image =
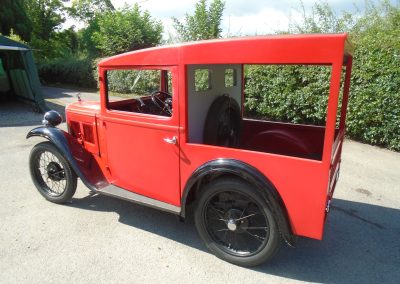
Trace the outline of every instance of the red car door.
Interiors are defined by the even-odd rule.
[[[173,110],[171,114],[164,113],[162,109],[156,110],[162,104],[158,101],[154,102],[148,94],[141,99],[118,100],[115,104],[123,107],[107,107],[103,119],[104,133],[106,142],[107,162],[112,179],[112,184],[127,190],[174,205],[180,206],[179,175],[179,146],[178,93],[175,89],[168,91],[171,106]],[[158,99],[164,93],[167,93],[168,88],[173,89],[171,81],[159,90],[165,90],[161,92],[154,92]],[[130,108],[135,111],[128,111],[128,104],[137,104]],[[170,80],[173,72],[168,74]],[[140,107],[141,103],[145,106]]]

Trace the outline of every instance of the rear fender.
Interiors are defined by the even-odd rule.
[[[208,162],[197,169],[192,175],[186,184],[183,194],[181,204],[182,207],[181,216],[185,217],[185,209],[189,193],[193,190],[196,190],[196,185],[201,184],[202,180],[209,178],[210,179],[223,175],[232,175],[242,179],[255,186],[264,198],[264,199],[270,207],[279,227],[282,236],[287,243],[291,246],[295,246],[296,239],[292,232],[288,214],[285,205],[278,192],[271,182],[261,173],[253,167],[241,161],[230,159],[219,159]]]
[[[69,163],[71,167],[77,175],[90,190],[95,191],[109,184],[108,183],[95,159],[93,157],[76,139],[68,133],[58,128],[46,126],[44,127],[38,127],[29,131],[26,137],[27,139],[33,137],[42,137],[50,141],[58,149],[60,153]]]

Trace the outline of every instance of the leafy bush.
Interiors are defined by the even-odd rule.
[[[349,137],[373,144],[387,146],[389,149],[400,150],[400,68],[400,60],[395,57],[395,51],[391,49],[373,48],[374,50],[360,46],[356,52],[352,86],[351,89],[350,102],[347,123]],[[370,57],[370,61],[366,62],[362,59]]]
[[[245,67],[245,103],[246,115],[270,120],[287,121],[298,123],[302,123],[320,125],[325,125],[325,121],[329,88],[329,78],[331,73],[329,67],[319,66],[283,65],[250,65]]]
[[[355,47],[352,76],[347,118],[347,137],[371,144],[383,146],[400,152],[400,42],[398,37],[400,28],[400,7],[391,4],[387,1],[383,1],[376,7],[369,2],[366,2],[366,8],[363,14],[353,15],[345,13],[338,18],[327,3],[317,3],[310,15],[305,15],[302,23],[291,26],[289,33],[318,33],[349,32],[351,41]],[[247,83],[245,92],[248,97],[245,106],[248,113],[272,119],[304,123],[323,124],[326,108],[326,101],[321,97],[321,93],[326,91],[328,78],[318,70],[312,70],[307,75],[304,70],[287,68],[283,71],[276,67],[252,67],[248,68],[246,77]],[[296,86],[305,86],[296,91]],[[311,79],[304,83],[306,76]]]
[[[92,88],[96,88],[97,84],[97,76],[94,75],[93,69],[96,69],[92,60],[87,58],[81,59],[70,57],[72,58],[61,58],[57,59],[44,63],[38,65],[38,69],[40,78],[43,83],[55,83],[68,84],[83,87]]]
[[[214,0],[208,5],[207,0],[199,0],[196,4],[194,13],[191,15],[186,13],[184,21],[179,21],[177,18],[173,17],[173,25],[178,35],[178,39],[182,41],[192,41],[210,39],[217,38],[221,37],[222,30],[221,25],[223,12],[225,7],[225,2],[221,0]]]
[[[133,93],[139,95],[148,94],[156,90],[159,90],[160,78],[160,70],[110,70],[107,73],[108,90],[119,93],[128,94]]]
[[[110,10],[103,13],[95,19],[92,24],[98,27],[92,32],[91,39],[96,47],[101,53],[103,55],[109,56],[133,50],[154,46],[160,43],[161,40],[163,27],[161,22],[151,17],[148,11],[141,12],[138,4],[135,4],[132,8],[127,7],[114,11]]]
[[[354,63],[347,124],[347,132],[349,137],[372,144],[384,146],[390,149],[400,151],[400,43],[399,39],[400,21],[400,6],[393,6],[388,2],[384,2],[378,7],[371,6],[367,9],[364,16],[353,26],[351,35],[355,46]]]

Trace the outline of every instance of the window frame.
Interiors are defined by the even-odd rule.
[[[212,70],[208,68],[198,68],[194,70],[194,91],[198,93],[205,92],[211,90],[212,90]],[[208,76],[207,81],[207,83],[208,85],[206,89],[198,89],[197,86],[196,75],[197,71],[201,71],[203,70],[207,71]]]
[[[238,78],[237,77],[237,72],[236,68],[232,68],[234,67],[230,68],[225,68],[224,73],[224,84],[225,88],[230,88],[237,87]],[[225,73],[229,70],[233,71],[232,72],[231,76],[232,76],[232,84],[233,85],[229,86],[226,84],[227,80],[227,73]]]
[[[104,101],[103,105],[105,113],[122,115],[123,117],[130,118],[134,117],[137,118],[143,118],[152,120],[155,119],[159,120],[168,121],[176,120],[178,116],[174,114],[178,111],[178,95],[177,97],[178,90],[177,85],[178,87],[178,74],[177,76],[178,69],[174,66],[141,66],[133,65],[131,66],[123,66],[102,68],[103,81],[104,91],[103,101]],[[170,116],[139,112],[132,111],[128,111],[113,109],[109,107],[108,79],[107,72],[109,71],[113,71],[115,70],[145,70],[166,71],[166,74],[171,73],[172,104],[172,115]],[[160,75],[160,88],[164,84],[168,89],[168,79],[164,82],[162,82],[161,77],[163,75]],[[135,98],[130,98],[125,100],[131,100]]]

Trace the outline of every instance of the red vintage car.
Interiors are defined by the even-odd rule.
[[[161,209],[185,218],[189,204],[193,203],[196,228],[209,250],[219,257],[234,264],[245,266],[258,265],[273,256],[283,239],[290,245],[294,245],[296,235],[322,240],[325,221],[339,173],[351,74],[352,56],[346,33],[322,35],[290,35],[251,37],[203,41],[144,49],[107,58],[99,63],[100,102],[78,101],[66,107],[67,132],[55,127],[63,120],[56,111],[45,113],[43,125],[30,131],[26,137],[41,136],[48,140],[34,146],[30,155],[30,170],[33,181],[39,192],[50,202],[62,203],[71,199],[75,192],[78,176],[91,191]],[[300,66],[306,68],[321,66],[328,70],[325,119],[323,125],[312,125],[248,117],[245,110],[247,76],[245,71],[261,66]]]

